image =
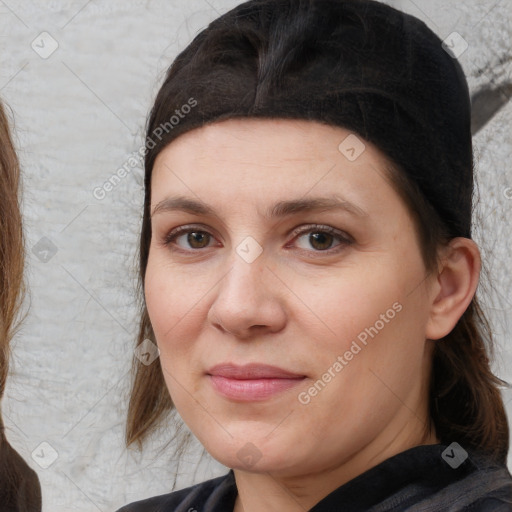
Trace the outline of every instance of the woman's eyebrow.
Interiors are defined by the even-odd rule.
[[[326,197],[320,197],[304,198],[289,200],[283,200],[276,203],[268,209],[264,215],[265,218],[270,219],[283,217],[295,213],[310,211],[318,211],[343,210],[351,214],[361,217],[367,217],[368,213],[358,206],[336,195]],[[214,208],[200,200],[189,198],[182,196],[173,196],[164,199],[157,204],[150,215],[153,216],[159,213],[175,211],[183,211],[197,215],[204,215],[219,216]]]

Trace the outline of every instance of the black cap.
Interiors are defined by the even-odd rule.
[[[402,168],[417,185],[445,223],[451,236],[470,237],[473,181],[470,96],[462,68],[437,35],[420,20],[379,2],[368,0],[251,0],[240,5],[213,21],[175,60],[159,93],[148,126],[148,138],[158,125],[167,121],[173,111],[193,96],[198,105],[164,136],[146,158],[147,186],[154,159],[160,150],[180,134],[207,123],[234,117],[259,117],[309,119],[344,127],[357,133],[375,145]]]

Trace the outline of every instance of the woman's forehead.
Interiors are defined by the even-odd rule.
[[[250,120],[227,121],[188,132],[163,149],[155,162],[152,175],[151,212],[180,210],[199,215],[222,218],[232,211],[258,213],[263,220],[271,220],[294,213],[332,211],[366,221],[369,216],[382,214],[392,203],[403,202],[389,181],[389,161],[373,146],[347,130],[318,123],[276,120]],[[351,158],[353,153],[345,154],[347,148],[359,151],[358,158]],[[362,152],[357,142],[365,147]],[[264,151],[261,146],[262,140],[265,144]]]
[[[277,159],[293,162],[311,159],[333,159],[340,144],[351,132],[342,127],[328,125],[314,121],[280,119],[235,118],[211,123],[201,127],[193,129],[181,135],[165,147],[156,158],[167,152],[172,152],[174,156],[184,154],[190,159],[220,160],[227,157],[234,160],[239,159],[242,163],[246,154],[256,152],[258,159],[246,163],[271,164]],[[193,146],[194,152],[188,153]]]
[[[380,150],[358,135],[344,128],[306,120],[260,119],[248,119],[232,119],[194,129],[180,136],[161,150],[155,160],[151,174],[176,172],[186,170],[187,176],[215,176],[216,183],[235,178],[239,181],[253,177],[257,180],[285,178],[291,180],[299,179],[303,176],[317,178],[338,173],[359,175],[363,165],[378,174],[384,173],[391,163]],[[254,169],[261,173],[254,176]]]

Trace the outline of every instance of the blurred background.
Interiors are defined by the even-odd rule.
[[[173,58],[213,19],[241,2],[224,0],[0,0],[0,93],[15,121],[15,136],[23,171],[23,208],[27,248],[27,316],[14,340],[11,372],[2,406],[8,439],[38,473],[42,485],[44,512],[112,511],[129,502],[170,491],[177,471],[176,489],[225,473],[227,469],[207,456],[201,458],[201,449],[194,441],[178,466],[172,448],[173,425],[169,425],[150,441],[143,454],[123,448],[124,424],[128,398],[130,365],[136,338],[136,254],[143,196],[142,164],[136,153],[143,144],[146,117],[154,97]],[[444,40],[445,48],[457,56],[463,67],[473,96],[473,130],[479,200],[475,210],[475,238],[481,245],[493,289],[487,287],[485,274],[479,291],[492,320],[497,343],[495,372],[512,383],[512,310],[510,241],[512,237],[512,101],[512,9],[509,0],[440,1],[400,0],[387,2],[420,18]],[[126,171],[114,186],[104,185],[121,167]],[[508,413],[512,418],[512,391],[504,390]]]

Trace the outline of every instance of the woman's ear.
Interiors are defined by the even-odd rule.
[[[435,282],[432,288],[433,294],[429,317],[426,328],[426,338],[432,340],[440,339],[450,333],[469,305],[476,291],[479,279],[481,264],[480,252],[475,242],[468,238],[457,237],[451,240],[448,245],[444,248]]]

